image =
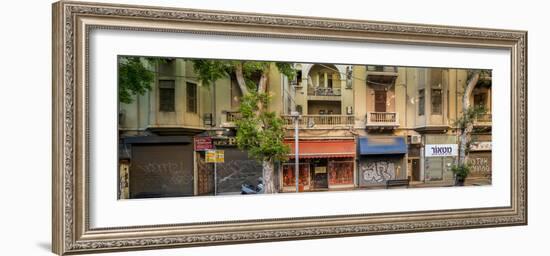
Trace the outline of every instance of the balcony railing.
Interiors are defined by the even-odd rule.
[[[398,113],[394,112],[367,112],[366,121],[366,126],[369,127],[395,127],[399,126]]]
[[[302,115],[298,122],[300,128],[304,129],[305,128],[313,129],[314,128],[325,128],[339,126],[343,128],[346,128],[354,125],[355,121],[354,116],[348,115]],[[282,115],[283,123],[288,127],[294,127],[294,117],[287,115]]]
[[[492,123],[492,114],[481,114],[483,115],[479,115],[474,121],[474,125],[479,126],[490,126]]]
[[[311,96],[341,96],[341,89],[339,88],[319,87],[310,88],[312,87],[308,88],[308,95]]]

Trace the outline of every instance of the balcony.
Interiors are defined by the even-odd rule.
[[[492,114],[488,113],[490,114],[483,114],[478,116],[474,121],[474,126],[480,127],[484,127],[491,126],[492,124]]]
[[[226,111],[222,118],[223,119],[221,123],[221,127],[226,127],[231,128],[236,127],[235,121],[236,121],[242,118],[242,114],[240,112],[236,111]]]
[[[374,128],[383,129],[388,128],[392,129],[397,127],[399,126],[398,113],[394,112],[367,112],[366,121],[366,127],[369,128]]]
[[[372,65],[368,65],[367,67],[367,71],[384,72],[397,72],[397,67],[395,66],[390,66]]]
[[[354,125],[355,121],[354,116],[350,115],[302,115],[300,119],[298,124],[300,129],[312,129],[321,128],[319,129],[328,128],[335,128],[339,127],[343,129],[347,129]],[[282,115],[281,117],[285,126],[290,129],[294,127],[294,120],[292,116],[286,115]]]
[[[311,100],[328,100],[332,101],[336,100],[340,100],[341,98],[342,93],[341,88],[319,87],[312,87],[308,88],[308,99]]]

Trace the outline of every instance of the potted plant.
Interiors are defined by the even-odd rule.
[[[470,166],[467,164],[459,164],[457,165],[453,165],[451,169],[455,176],[455,186],[464,186],[464,182],[466,178],[469,174],[470,170]]]

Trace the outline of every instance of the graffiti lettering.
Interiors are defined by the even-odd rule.
[[[362,183],[370,184],[375,183],[382,183],[388,180],[395,179],[396,174],[395,169],[395,162],[390,161],[381,160],[383,161],[376,161],[364,163],[360,164],[360,169],[362,173]]]
[[[491,166],[490,159],[486,157],[478,157],[472,158],[472,156],[469,160],[472,170],[471,168],[472,175],[489,175],[491,172]]]
[[[185,170],[186,166],[184,162],[176,162],[169,161],[165,162],[150,162],[137,165],[136,168],[145,175],[150,176],[160,176],[169,177],[171,178],[165,182],[172,184],[191,184],[193,180],[192,171]]]

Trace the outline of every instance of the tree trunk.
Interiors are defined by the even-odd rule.
[[[459,164],[465,164],[468,159],[466,153],[468,145],[471,139],[471,133],[473,129],[473,122],[467,122],[465,127],[461,130],[460,141]],[[471,78],[465,88],[462,101],[462,115],[466,114],[469,110],[470,106],[470,97],[475,86],[478,83],[480,75],[480,71],[474,71]]]
[[[258,85],[258,93],[265,93],[267,88],[267,73],[265,72],[263,72],[260,78]]]
[[[261,76],[258,85],[258,94],[266,93],[267,83],[267,75],[264,71]],[[262,101],[259,101],[258,104],[258,116],[263,110],[264,106]]]
[[[275,193],[277,192],[275,188],[275,176],[274,165],[273,161],[269,161],[263,160],[265,161],[262,161],[263,170],[264,188],[264,193],[269,194]]]
[[[235,71],[237,82],[243,96],[247,94],[248,92],[248,88],[247,88],[243,73],[243,68],[242,63],[240,63],[235,65]]]

